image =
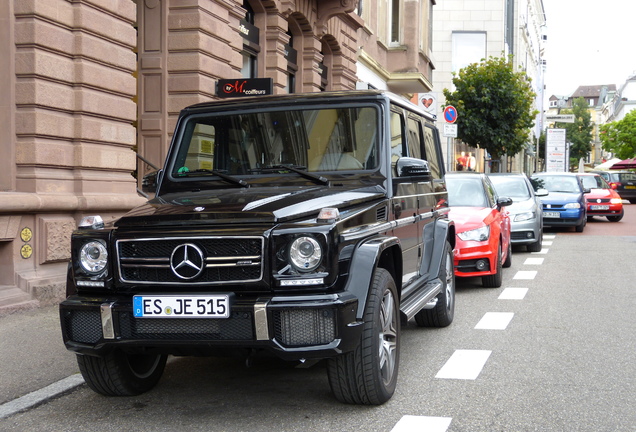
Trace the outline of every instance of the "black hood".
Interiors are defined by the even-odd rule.
[[[341,209],[386,197],[385,191],[380,185],[362,188],[294,187],[264,187],[241,189],[228,189],[182,194],[171,194],[156,198],[129,212],[114,224],[118,227],[129,227],[190,224],[265,223],[270,224],[315,217],[322,208],[333,207]]]

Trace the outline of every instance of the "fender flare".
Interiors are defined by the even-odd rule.
[[[448,219],[438,219],[433,223],[429,224],[424,228],[423,237],[423,243],[425,247],[424,255],[421,264],[420,275],[428,275],[428,280],[438,277],[444,264],[443,259],[445,241],[448,241],[454,250],[455,244],[455,229],[454,222]]]
[[[370,286],[375,270],[378,266],[382,255],[384,251],[394,247],[398,248],[399,252],[393,264],[399,268],[394,267],[398,275],[402,274],[401,251],[401,245],[398,237],[382,236],[376,236],[357,245],[351,259],[348,279],[344,289],[358,299],[358,306],[356,316],[357,319],[361,320],[365,309]],[[401,289],[401,280],[395,282],[399,292]]]

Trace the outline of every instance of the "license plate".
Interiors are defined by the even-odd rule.
[[[591,205],[590,208],[592,210],[609,210],[609,205]]]
[[[636,189],[636,185],[627,185],[626,184],[625,189]]]
[[[560,213],[558,212],[545,212],[544,210],[543,215],[544,217],[549,218],[558,218],[560,217]]]
[[[189,296],[177,295],[155,295],[133,296],[133,310],[135,318],[228,318],[230,313],[230,303],[228,294],[217,294],[215,295],[193,295]]]

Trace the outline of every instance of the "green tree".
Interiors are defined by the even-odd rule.
[[[600,137],[603,149],[612,153],[620,159],[624,159],[636,157],[636,110],[630,112],[621,120],[602,125],[600,128]]]
[[[563,123],[557,122],[555,128],[562,128],[566,130],[566,140],[571,143],[570,150],[570,167],[577,167],[581,158],[586,159],[591,149],[593,124],[589,110],[589,106],[586,102],[584,98],[576,98],[573,103],[572,109],[569,109],[561,111],[562,114],[574,114],[575,118],[575,123]]]
[[[453,73],[453,83],[456,89],[453,93],[447,89],[443,90],[447,105],[455,106],[458,111],[458,138],[469,145],[486,149],[493,159],[498,159],[503,155],[514,155],[521,151],[530,140],[529,133],[538,112],[533,109],[535,94],[525,73],[513,71],[512,57],[506,58],[491,57],[461,69],[458,74]]]

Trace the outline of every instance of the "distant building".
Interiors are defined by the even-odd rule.
[[[436,69],[433,81],[437,105],[444,105],[445,101],[442,92],[444,88],[452,89],[452,73],[468,65],[489,57],[500,57],[512,54],[515,71],[524,71],[531,80],[532,88],[537,95],[535,106],[539,112],[543,112],[543,77],[545,65],[544,56],[544,47],[547,37],[544,33],[546,21],[542,0],[513,0],[491,1],[459,0],[442,0],[434,9],[433,47]],[[538,115],[533,139],[528,142],[527,151],[501,162],[507,164],[506,171],[534,172],[536,143],[542,129],[542,116]],[[475,152],[477,156],[477,170],[487,170],[486,155],[483,150],[470,148],[460,142],[453,146],[447,161],[455,161],[462,152]],[[441,118],[438,123],[441,129],[443,122]]]
[[[604,158],[604,153],[601,147],[599,132],[599,125],[604,123],[602,111],[605,103],[615,95],[617,91],[615,84],[604,84],[602,85],[585,85],[579,86],[570,96],[562,96],[552,95],[549,99],[549,107],[546,114],[556,114],[560,113],[562,109],[571,109],[575,100],[579,98],[584,99],[588,107],[593,125],[592,135],[591,150],[587,160],[584,162],[594,165],[600,164]]]
[[[387,89],[399,94],[426,93],[432,91],[432,13],[436,0],[114,0],[108,1],[74,0],[18,1],[0,1],[0,155],[0,310],[56,303],[64,294],[71,234],[82,216],[100,214],[107,222],[146,200],[137,193],[143,175],[162,166],[179,112],[185,105],[217,99],[216,84],[220,79],[271,78],[274,94],[374,88]]]

